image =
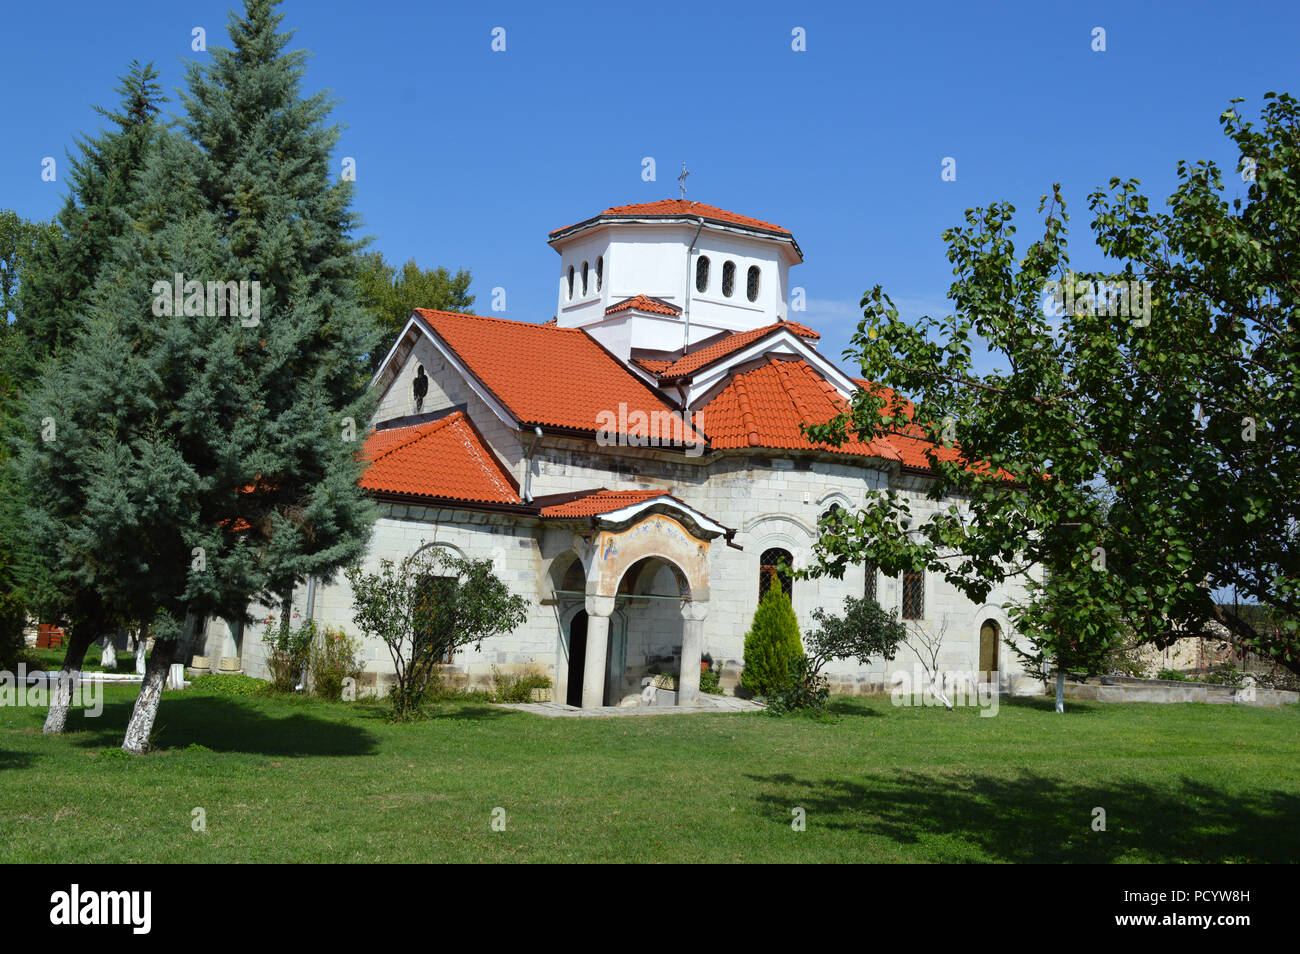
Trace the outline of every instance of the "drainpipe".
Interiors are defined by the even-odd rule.
[[[700,216],[696,233],[688,249],[687,258],[687,279],[685,291],[683,312],[684,326],[684,336],[682,354],[685,355],[689,346],[689,331],[690,325],[689,314],[693,277],[691,273],[691,256],[704,223],[704,217]]]
[[[534,427],[534,439],[524,456],[524,466],[525,464],[523,487],[524,485],[524,502],[531,502],[533,498],[531,492],[531,461],[537,445],[543,435],[542,429],[538,426]]]

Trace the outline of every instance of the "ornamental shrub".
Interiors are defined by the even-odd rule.
[[[759,604],[744,643],[744,668],[741,679],[743,688],[756,695],[768,695],[790,684],[792,663],[804,657],[797,620],[789,598],[783,590],[777,578],[773,577],[771,585]]]
[[[311,645],[309,666],[313,691],[318,696],[331,700],[338,700],[342,697],[345,681],[351,678],[354,682],[359,678],[362,667],[361,653],[362,641],[350,636],[341,628],[325,626],[316,636]]]

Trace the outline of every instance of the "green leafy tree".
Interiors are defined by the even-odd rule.
[[[460,647],[471,646],[479,649],[484,638],[512,631],[527,619],[528,601],[512,592],[493,573],[491,561],[460,558],[440,549],[418,553],[399,565],[384,559],[377,574],[366,573],[354,566],[344,571],[353,591],[354,622],[365,637],[381,641],[388,650],[394,666],[394,684],[389,694],[394,717],[403,722],[419,715],[436,663]]]
[[[370,357],[370,372],[377,371],[379,365],[407,322],[413,309],[419,307],[445,311],[470,312],[476,296],[469,294],[471,276],[468,270],[457,270],[454,275],[446,268],[421,269],[412,258],[399,268],[387,263],[380,252],[375,251],[358,256],[358,282],[362,301],[375,317],[381,333],[378,345]]]
[[[842,615],[829,614],[821,606],[814,609],[811,615],[818,627],[807,634],[804,641],[807,648],[811,671],[818,674],[829,661],[853,659],[865,667],[875,657],[891,662],[895,657],[899,646],[906,641],[907,634],[904,625],[899,621],[896,610],[885,611],[874,599],[859,599],[846,596]]]
[[[1204,632],[1211,620],[1228,626],[1235,639],[1293,669],[1298,663],[1294,626],[1281,636],[1260,633],[1242,619],[1227,620],[1211,596],[1217,587],[1233,586],[1282,611],[1296,608],[1298,464],[1295,444],[1300,323],[1287,264],[1295,252],[1300,214],[1290,170],[1300,161],[1295,100],[1269,95],[1262,129],[1226,112],[1224,128],[1254,177],[1229,201],[1214,163],[1179,164],[1180,183],[1165,212],[1154,212],[1132,179],[1091,196],[1097,244],[1118,263],[1113,271],[1074,272],[1067,256],[1068,215],[1058,186],[1043,202],[1044,232],[1018,258],[1014,244],[1013,207],[1005,203],[967,211],[965,225],[944,232],[956,278],[949,291],[953,314],[906,323],[878,285],[863,297],[864,318],[850,352],[878,388],[859,391],[848,413],[809,434],[830,441],[908,429],[935,442],[929,498],[961,500],[915,524],[905,499],[892,491],[870,492],[865,506],[817,544],[815,573],[834,573],[850,562],[873,562],[889,573],[928,565],[979,604],[999,583],[1028,574],[1030,597],[1009,609],[1039,662],[1051,661],[1059,679],[1066,670],[1094,671],[1131,639],[1159,643]],[[972,363],[975,344],[1001,357],[999,370],[979,374]]]
[[[755,612],[751,625],[744,642],[744,668],[741,679],[744,688],[757,695],[768,695],[790,684],[793,662],[804,657],[797,619],[789,598],[783,590],[777,577],[773,576],[768,589]]]

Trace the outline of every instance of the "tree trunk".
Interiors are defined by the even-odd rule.
[[[104,636],[102,649],[101,664],[104,670],[108,672],[116,671],[117,665],[117,649],[121,631],[115,630]]]
[[[138,675],[144,675],[146,671],[146,657],[148,641],[148,632],[146,627],[142,623],[138,630],[138,634],[135,643],[135,670]]]
[[[1064,713],[1064,687],[1065,675],[1064,670],[1058,669],[1056,676],[1056,687],[1055,710],[1058,713]]]
[[[73,615],[64,662],[60,670],[56,684],[51,690],[48,712],[42,731],[47,734],[59,734],[65,730],[74,682],[78,681],[86,652],[102,626],[102,604],[96,594],[80,594],[74,602]]]
[[[146,753],[170,667],[178,653],[186,647],[197,624],[197,617],[190,612],[186,617],[184,628],[180,635],[170,640],[156,639],[146,668],[139,695],[134,706],[121,748],[129,753],[139,755]]]

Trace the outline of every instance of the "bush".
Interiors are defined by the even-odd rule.
[[[809,710],[824,710],[829,697],[829,687],[827,681],[814,667],[813,663],[806,657],[801,657],[792,662],[789,684],[773,691],[767,698],[767,711],[773,714]]]
[[[1178,681],[1188,681],[1188,677],[1176,670],[1164,668],[1157,673],[1156,679]]]
[[[797,620],[788,597],[775,577],[754,615],[750,631],[745,635],[742,686],[754,695],[767,695],[790,684],[792,663],[804,656]]]
[[[358,639],[348,636],[343,629],[325,626],[311,644],[309,665],[314,693],[323,698],[337,701],[342,697],[345,680],[359,678],[362,666],[360,658],[363,643]]]
[[[271,676],[271,685],[274,691],[286,693],[295,691],[301,680],[309,661],[312,644],[316,636],[317,629],[313,620],[307,619],[297,628],[277,625],[275,618],[270,617],[263,639],[267,647],[266,663]]]
[[[720,672],[714,670],[711,668],[701,670],[700,683],[699,689],[703,693],[717,695],[723,695],[725,694],[720,685]]]
[[[1228,664],[1217,670],[1205,676],[1204,681],[1209,684],[1236,687],[1242,686],[1244,674],[1233,664]]]
[[[491,701],[502,703],[522,703],[532,701],[531,690],[550,688],[552,683],[550,678],[540,673],[525,672],[521,675],[501,674],[494,665],[491,670],[492,674],[493,690],[490,695]]]
[[[191,688],[223,695],[242,696],[249,696],[265,692],[270,689],[270,683],[247,675],[233,674],[203,674],[192,677]]]

